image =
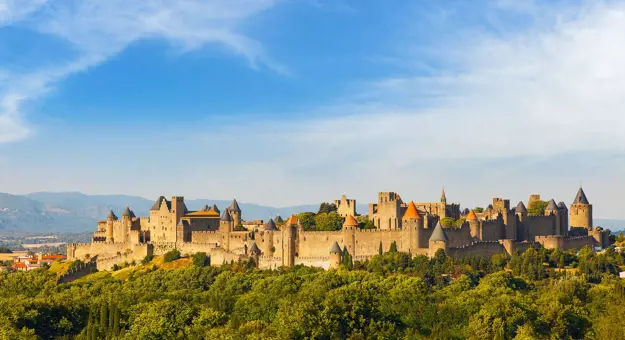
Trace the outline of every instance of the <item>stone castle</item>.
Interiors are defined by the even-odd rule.
[[[513,254],[534,247],[567,249],[588,246],[606,248],[609,244],[609,231],[592,225],[592,207],[581,187],[569,209],[564,202],[549,201],[542,216],[529,216],[525,203],[521,202],[512,208],[509,200],[497,198],[483,211],[461,210],[459,204],[448,204],[444,189],[439,202],[404,202],[398,194],[393,192],[378,193],[378,202],[369,205],[367,218],[374,224],[375,229],[361,229],[356,219],[356,202],[345,197],[335,202],[340,216],[344,217],[343,228],[337,231],[305,231],[295,215],[285,220],[280,218],[270,219],[260,231],[243,229],[243,214],[236,200],[221,213],[215,205],[196,211],[188,211],[183,197],[175,196],[169,200],[162,196],[158,198],[150,210],[149,217],[137,217],[128,206],[119,218],[111,211],[105,220],[99,222],[91,244],[69,244],[67,250],[69,260],[93,261],[99,269],[108,269],[117,264],[141,260],[149,255],[159,255],[176,248],[184,255],[202,252],[208,253],[212,266],[253,258],[259,268],[274,268],[301,264],[326,268],[337,267],[343,253],[348,251],[354,260],[366,260],[378,254],[380,249],[388,250],[394,242],[399,250],[415,255],[433,256],[439,248],[452,257],[480,256],[487,257],[502,253]],[[531,195],[528,204],[540,200],[540,195]],[[450,227],[442,225],[450,219],[458,223]]]

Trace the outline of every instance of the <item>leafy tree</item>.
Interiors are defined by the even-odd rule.
[[[3,246],[0,246],[0,253],[13,253],[13,251],[7,247]]]
[[[482,213],[484,212],[484,208],[480,207],[476,207],[473,209],[475,213]]]
[[[207,265],[208,263],[208,257],[206,253],[204,252],[197,252],[199,253],[195,253],[192,257],[192,261],[195,266],[199,267],[203,267]]]
[[[320,213],[316,215],[314,221],[316,226],[315,230],[320,231],[333,231],[342,229],[343,219],[337,212],[331,212],[329,213]]]
[[[306,212],[298,214],[298,220],[301,225],[302,225],[303,229],[307,231],[314,230],[315,226],[315,214],[311,212]]]
[[[376,228],[373,222],[366,216],[358,216],[357,215],[356,220],[358,223],[358,227],[361,229],[376,229]]]
[[[445,217],[440,220],[441,225],[445,227],[452,227],[455,225],[456,221],[456,219],[449,217]]]
[[[321,203],[318,213],[319,214],[325,213],[328,214],[332,212],[336,212],[338,209],[338,207],[333,203],[328,203],[325,202]]]
[[[169,251],[164,254],[164,262],[166,263],[174,261],[178,259],[180,259],[181,255],[180,251],[176,249],[172,249],[174,250]]]
[[[391,245],[389,249],[389,253],[396,253],[398,251],[397,246],[396,240],[395,242],[394,240],[392,244],[391,242]]]
[[[530,203],[528,209],[528,215],[531,216],[543,216],[545,212],[546,207],[549,203],[546,201],[538,200]]]
[[[145,265],[152,261],[154,257],[153,255],[147,255],[142,259],[141,263],[144,265]]]

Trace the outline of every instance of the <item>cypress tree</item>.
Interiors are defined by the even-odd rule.
[[[391,253],[395,253],[399,250],[397,250],[397,245],[395,240],[391,245],[389,251]]]
[[[379,255],[382,255],[383,253],[383,248],[382,241],[380,241],[379,248]]]
[[[106,329],[108,323],[107,322],[107,304],[105,303],[104,302],[101,306],[100,311],[100,315],[99,326],[104,329]]]
[[[92,338],[93,326],[92,320],[93,318],[93,310],[91,307],[89,311],[88,321],[86,329],[86,339],[88,339],[88,340]]]
[[[110,335],[113,331],[114,318],[114,314],[116,310],[116,306],[114,305],[112,305],[109,312],[108,328],[108,332]]]
[[[113,335],[115,336],[119,335],[119,322],[120,316],[119,309],[117,308],[115,308],[114,318],[113,325]]]

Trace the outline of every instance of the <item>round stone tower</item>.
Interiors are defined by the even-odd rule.
[[[330,268],[337,268],[339,267],[341,263],[342,251],[338,243],[338,242],[335,241],[329,252],[330,254]]]
[[[592,206],[589,202],[581,186],[578,192],[573,203],[570,207],[570,218],[569,223],[571,227],[580,227],[590,229],[593,225],[593,219]]]

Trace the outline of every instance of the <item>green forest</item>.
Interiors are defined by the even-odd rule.
[[[452,259],[440,251],[432,258],[418,256],[414,258],[391,247],[366,262],[352,262],[351,256],[345,256],[341,268],[329,271],[301,266],[276,270],[257,270],[252,262],[231,263],[218,267],[206,266],[210,260],[170,257],[166,263],[163,257],[145,260],[144,264],[111,272],[97,272],[70,283],[57,285],[53,268],[22,272],[0,274],[0,339],[387,339],[625,339],[625,284],[617,277],[625,257],[612,249],[599,253],[588,247],[577,251],[530,250],[515,256],[496,255],[489,259],[472,258]]]

